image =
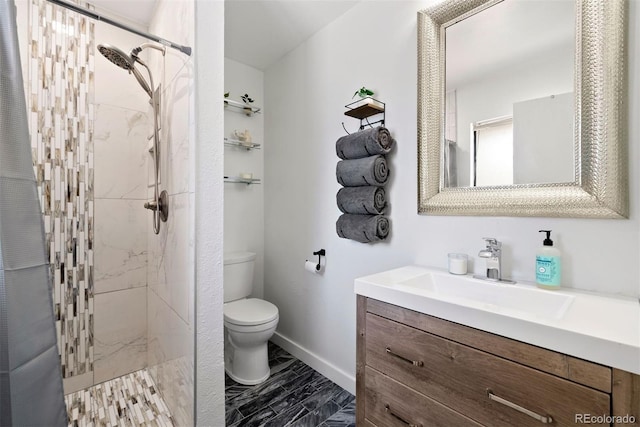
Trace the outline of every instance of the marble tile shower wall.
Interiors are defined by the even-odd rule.
[[[54,311],[63,378],[68,378],[91,373],[94,367],[93,323],[94,319],[93,254],[94,233],[93,140],[94,113],[93,105],[94,49],[94,24],[84,17],[55,7],[43,0],[32,0],[30,6],[29,86],[26,91],[30,112],[30,132],[33,158],[44,222],[52,278]]]
[[[95,257],[94,277],[95,295],[94,334],[95,340],[94,385],[146,367],[147,359],[147,245],[146,234],[149,211],[143,208],[147,195],[147,138],[151,133],[148,97],[132,76],[97,54],[95,66],[95,130],[94,135],[95,157]],[[110,44],[127,51],[147,40],[102,23],[96,23],[95,44]]]
[[[148,59],[156,80],[162,83],[161,166],[161,188],[169,193],[169,220],[162,224],[160,235],[153,234],[151,220],[147,218],[148,264],[148,369],[169,407],[177,425],[193,425],[194,329],[194,159],[195,126],[192,106],[194,102],[193,69],[193,59],[173,49],[168,49],[164,57],[151,50]],[[194,3],[190,1],[159,0],[149,31],[184,45],[193,46],[193,39]],[[154,190],[149,186],[147,196],[151,198]],[[150,184],[152,170],[148,168]]]
[[[145,150],[148,131],[147,113],[105,104],[98,104],[96,110],[95,150],[96,156],[95,204],[96,208],[95,247],[95,362],[94,384],[146,367],[147,344],[146,304],[147,266],[146,217],[148,213],[143,207],[146,196]],[[123,77],[130,77],[125,73]]]

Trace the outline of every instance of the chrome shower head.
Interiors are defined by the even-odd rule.
[[[134,62],[131,56],[116,47],[105,44],[99,44],[98,47],[99,52],[110,61],[119,67],[129,71],[133,70]]]
[[[128,71],[134,75],[142,87],[149,96],[151,98],[153,98],[153,92],[149,85],[140,73],[135,67],[135,62],[139,62],[141,65],[146,66],[137,56],[138,51],[134,50],[130,56],[118,48],[107,44],[98,44],[98,49],[101,54],[115,65]]]

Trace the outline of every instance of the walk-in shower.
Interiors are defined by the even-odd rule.
[[[145,208],[153,211],[153,229],[155,234],[158,234],[160,230],[160,221],[166,222],[168,217],[168,195],[166,191],[159,192],[160,141],[159,136],[160,92],[154,86],[152,73],[149,68],[138,56],[141,51],[146,48],[152,48],[161,51],[164,57],[167,48],[150,43],[144,43],[127,54],[119,48],[105,44],[98,45],[98,49],[100,53],[117,66],[126,70],[135,77],[145,91],[149,96],[153,111],[154,121],[154,129],[152,137],[154,142],[152,151],[154,168],[154,198],[152,202],[148,202],[144,204]],[[146,81],[141,73],[135,66],[136,62],[146,69],[149,76],[149,82]]]

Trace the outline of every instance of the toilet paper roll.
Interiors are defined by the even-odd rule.
[[[305,263],[305,270],[306,270],[315,274],[316,273],[320,272],[319,271],[316,267],[317,267],[317,263],[310,261],[307,260]]]

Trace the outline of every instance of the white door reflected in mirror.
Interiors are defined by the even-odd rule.
[[[514,164],[513,157],[513,121],[511,116],[471,124],[472,144],[471,167],[472,186],[497,186],[513,184],[513,168]]]

